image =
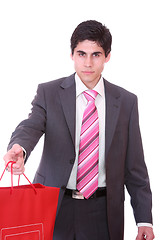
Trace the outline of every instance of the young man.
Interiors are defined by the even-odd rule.
[[[12,159],[16,161],[14,165],[14,174],[21,174],[24,170],[24,164],[41,136],[45,133],[45,140],[42,158],[34,180],[39,183],[60,188],[60,193],[57,217],[53,239],[56,240],[118,240],[123,240],[124,224],[124,185],[126,186],[131,198],[131,202],[134,212],[136,222],[138,225],[138,231],[137,240],[142,240],[145,235],[148,240],[154,239],[152,227],[152,217],[151,210],[152,200],[148,175],[144,159],[138,119],[137,97],[133,94],[123,89],[108,82],[101,76],[104,66],[110,59],[110,55],[112,38],[108,29],[100,23],[96,21],[86,21],[78,25],[71,38],[71,56],[74,62],[76,73],[68,77],[60,79],[39,85],[36,96],[33,102],[33,107],[28,119],[21,122],[13,134],[9,146],[9,151],[4,157],[5,163]]]

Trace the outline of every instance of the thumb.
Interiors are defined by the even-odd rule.
[[[23,151],[22,147],[18,144],[14,144],[11,149],[11,150],[15,155],[19,155],[19,154],[23,153]]]

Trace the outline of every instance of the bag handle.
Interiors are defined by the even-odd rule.
[[[14,161],[9,161],[6,165],[4,170],[0,178],[0,182],[5,172],[8,167],[8,166],[11,162],[11,194],[13,190],[13,164],[17,163]],[[22,173],[23,175],[27,180],[32,187],[36,194],[37,194],[36,188],[34,186],[27,177],[24,173]],[[20,176],[19,174],[18,181],[18,185],[19,187],[20,180]]]

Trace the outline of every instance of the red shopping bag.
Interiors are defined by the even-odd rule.
[[[57,208],[59,192],[59,188],[49,187],[39,184],[32,184],[24,174],[22,174],[26,177],[30,184],[28,185],[17,186],[13,186],[13,175],[11,171],[11,187],[0,187],[0,240],[53,240],[53,234]],[[0,179],[0,181],[4,173],[4,171]]]

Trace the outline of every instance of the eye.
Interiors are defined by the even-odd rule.
[[[85,53],[83,52],[79,52],[79,56],[81,57],[85,56]]]
[[[93,57],[99,57],[100,55],[100,53],[93,53]]]

